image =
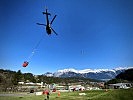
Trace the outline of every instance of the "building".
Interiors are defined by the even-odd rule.
[[[109,84],[109,88],[112,89],[127,89],[132,87],[132,83],[117,83],[115,84]]]

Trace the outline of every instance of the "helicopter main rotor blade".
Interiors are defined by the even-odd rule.
[[[55,29],[51,28],[53,32],[57,35],[59,35],[53,30]]]
[[[37,25],[41,25],[46,26],[45,24],[36,23]]]
[[[55,15],[50,24],[52,24],[57,15]]]

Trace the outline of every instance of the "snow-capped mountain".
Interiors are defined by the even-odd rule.
[[[119,74],[120,73],[128,69],[129,69],[133,68],[133,67],[118,67],[120,68],[110,69],[93,69],[95,70],[90,69],[78,70],[72,68],[68,69],[58,70],[57,72],[53,73],[53,76],[56,77],[81,77],[94,79],[101,80],[109,80],[113,78]]]
[[[45,73],[44,75],[48,77],[52,77],[53,75],[53,73],[49,72]]]

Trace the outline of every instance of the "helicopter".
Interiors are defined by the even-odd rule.
[[[46,15],[46,19],[47,23],[46,24],[36,23],[37,25],[41,25],[46,26],[46,31],[49,36],[52,32],[56,34],[57,35],[58,35],[55,31],[51,26],[57,15],[55,15],[51,21],[50,23],[49,20],[48,16],[50,15],[51,16],[50,12],[49,14],[46,8],[46,12],[42,12],[44,16],[45,13]]]

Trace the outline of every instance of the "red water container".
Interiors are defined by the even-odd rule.
[[[30,62],[24,61],[23,65],[21,66],[26,67],[27,67],[29,63]]]

